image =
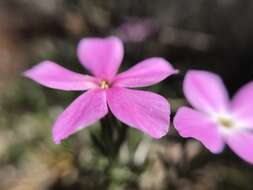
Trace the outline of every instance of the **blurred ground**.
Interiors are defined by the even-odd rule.
[[[222,76],[232,95],[243,83],[252,80],[253,72],[253,27],[252,23],[253,13],[253,2],[249,0],[196,0],[192,1],[182,0],[137,0],[133,1],[119,0],[39,0],[35,1],[21,0],[0,0],[0,189],[6,190],[87,189],[105,189],[107,176],[103,173],[107,161],[93,149],[89,136],[89,131],[95,131],[99,124],[89,129],[79,132],[61,145],[53,145],[51,138],[51,125],[56,117],[79,93],[63,92],[42,87],[21,77],[21,73],[26,69],[44,59],[51,59],[69,68],[80,72],[82,68],[78,63],[75,53],[77,42],[82,38],[88,36],[99,36],[118,35],[125,43],[126,53],[123,67],[127,68],[145,58],[153,56],[163,56],[182,72],[177,76],[168,79],[157,86],[151,87],[150,90],[156,91],[167,97],[173,105],[173,112],[179,106],[185,104],[181,90],[181,84],[185,71],[193,68],[209,70],[216,72]],[[156,190],[171,189],[184,190],[197,189],[201,190],[226,189],[235,190],[239,189],[252,190],[253,171],[251,166],[241,160],[228,149],[220,155],[213,155],[207,151],[195,141],[182,139],[172,129],[168,137],[158,141],[151,141],[134,130],[130,130],[127,141],[121,149],[119,162],[114,167],[109,177],[111,181],[108,189],[135,189]]]

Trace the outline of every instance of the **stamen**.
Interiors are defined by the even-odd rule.
[[[220,117],[218,120],[218,121],[222,127],[228,128],[232,128],[233,126],[233,121],[231,119],[223,117]]]
[[[104,89],[108,89],[109,87],[109,85],[107,81],[103,80],[102,82],[101,80],[100,87],[100,88]]]

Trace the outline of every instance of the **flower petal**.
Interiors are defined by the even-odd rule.
[[[143,61],[124,72],[116,76],[113,82],[113,85],[117,86],[126,87],[140,87],[149,86],[159,82],[163,80],[169,76],[178,72],[178,71],[173,68],[166,60],[162,58],[155,57]]]
[[[178,132],[181,136],[186,138],[190,137],[198,140],[208,149],[212,152],[215,153],[219,153],[223,150],[224,144],[222,137],[219,133],[217,126],[204,114],[187,107],[183,107],[178,110],[174,119],[174,125]]]
[[[100,89],[94,89],[96,90],[91,90],[78,97],[58,118],[54,125],[53,130],[53,135],[54,141],[57,145],[58,144],[64,139],[81,129],[86,127],[92,124],[107,114],[108,110],[106,102],[106,92]]]
[[[194,107],[202,111],[209,113],[226,111],[228,106],[229,98],[223,82],[219,76],[215,74],[210,72],[204,71],[190,70],[186,75],[184,81],[183,87],[184,93],[187,99],[191,104]]]
[[[242,87],[234,97],[232,101],[232,108],[236,116],[241,119],[250,124],[249,128],[253,128],[253,114],[252,116],[253,110],[253,103],[252,99],[253,95],[253,82],[251,82]]]
[[[226,139],[227,143],[232,150],[240,157],[246,161],[252,164],[253,164],[253,133],[248,131],[247,131],[243,130],[245,131],[240,131],[236,133],[233,133],[227,136],[226,135]]]
[[[81,63],[97,77],[103,80],[106,80],[111,81],[117,72],[120,65],[122,61],[124,52],[123,45],[120,39],[116,37],[110,37],[106,38],[85,38],[81,40],[78,46],[77,51],[78,56]]]
[[[111,110],[114,115],[121,121],[131,127],[134,127],[155,138],[160,138],[166,134],[169,129],[169,125],[170,107],[166,99],[154,93],[137,90],[133,90],[117,87],[113,87],[107,91],[108,103]]]
[[[50,61],[43,61],[43,62],[24,72],[24,76],[25,76],[39,83],[40,84],[50,88],[58,89],[63,90],[84,90],[91,89],[97,87],[96,83],[95,82],[96,79],[90,76],[86,75],[84,75],[70,71],[55,63]]]

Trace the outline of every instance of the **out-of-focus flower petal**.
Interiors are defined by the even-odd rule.
[[[95,88],[97,87],[96,80],[96,79],[90,76],[86,75],[84,75],[70,71],[55,63],[50,61],[43,61],[43,62],[24,72],[24,77],[25,76],[35,81],[44,86],[51,88],[70,91],[68,90],[85,90]]]
[[[163,80],[169,76],[178,72],[178,71],[173,68],[165,59],[161,58],[155,58],[157,57],[153,58],[147,59],[134,66],[128,70],[116,76],[113,82],[113,85],[117,86],[126,87],[140,87],[149,86],[159,82]]]
[[[229,98],[225,87],[223,83],[223,82],[219,76],[215,74],[210,72],[204,71],[191,70],[186,74],[183,87],[184,93],[187,99],[191,104],[191,105],[199,110],[203,111],[207,113],[211,113],[223,111],[227,110],[228,106]]]
[[[242,130],[231,134],[225,137],[226,139],[226,141],[230,148],[240,157],[246,161],[252,164],[253,164],[253,133],[248,131]]]
[[[106,38],[85,38],[81,40],[78,46],[77,51],[78,56],[81,63],[97,77],[103,80],[106,80],[111,81],[117,72],[120,65],[122,61],[124,52],[123,45],[120,39],[116,37],[110,37]]]
[[[55,143],[58,144],[64,139],[81,129],[86,127],[92,124],[106,115],[108,111],[108,108],[106,102],[106,94],[104,90],[98,89],[94,89],[96,90],[91,90],[78,97],[58,118],[54,125],[53,130],[53,138]]]
[[[167,101],[167,100],[160,96],[154,93],[137,90],[133,90],[117,87],[113,87],[107,91],[108,103],[111,110],[114,115],[121,121],[126,124],[130,126],[138,129],[151,136],[155,138],[160,138],[168,133],[169,127],[170,106]]]
[[[128,17],[124,23],[122,24],[117,28],[115,33],[125,42],[141,42],[145,40],[149,37],[151,36],[158,31],[160,27],[158,23],[154,20],[150,18],[144,18],[132,17]]]
[[[183,107],[178,110],[174,119],[174,125],[177,130],[182,137],[190,137],[198,140],[208,149],[212,152],[215,153],[219,153],[223,150],[224,144],[222,137],[219,133],[218,128],[206,115],[202,113],[186,107]]]
[[[247,127],[253,128],[253,100],[252,102],[253,95],[253,82],[251,82],[242,87],[234,97],[232,101],[232,108],[234,113],[238,118],[243,120],[249,124],[250,126]]]

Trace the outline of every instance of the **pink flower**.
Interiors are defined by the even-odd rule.
[[[58,144],[64,139],[81,129],[89,126],[105,116],[108,112],[108,107],[117,118],[124,123],[130,126],[138,129],[155,138],[159,138],[163,136],[168,132],[170,111],[170,106],[166,99],[154,93],[140,90],[133,90],[128,88],[142,87],[152,85],[161,81],[167,77],[177,72],[167,61],[161,58],[151,58],[143,61],[128,70],[117,75],[118,69],[122,61],[124,52],[122,43],[117,37],[109,37],[107,38],[86,38],[80,41],[77,50],[78,57],[83,66],[87,68],[94,76],[84,75],[70,71],[50,61],[45,61],[25,72],[25,76],[45,86],[52,88],[70,91],[82,91],[89,90],[80,96],[59,116],[54,125],[53,130],[53,134],[54,142]]]
[[[193,70],[188,72],[185,78],[183,87],[184,93],[187,99],[196,110],[187,107],[183,107],[179,109],[174,119],[174,125],[181,136],[194,138],[198,140],[209,150],[214,153],[220,153],[223,149],[225,143],[239,156],[246,161],[253,163],[253,103],[252,99],[253,95],[253,82],[251,82],[240,89],[230,103],[228,94],[220,77],[213,73]]]
[[[157,23],[153,20],[149,18],[143,18],[143,19],[135,17],[130,17],[121,25],[120,25],[116,31],[116,34],[125,42],[141,42],[151,36],[158,31],[159,27]]]

